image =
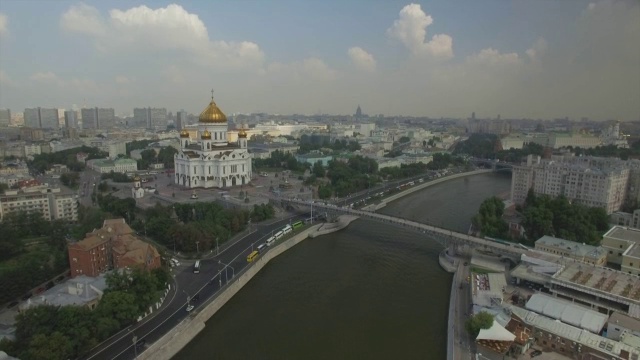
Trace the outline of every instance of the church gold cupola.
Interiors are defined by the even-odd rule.
[[[227,138],[228,124],[226,115],[221,110],[215,102],[213,98],[213,89],[211,93],[212,94],[210,103],[201,113],[199,117],[198,129],[201,136],[203,150],[207,150],[212,149],[218,146],[226,146],[228,142]]]

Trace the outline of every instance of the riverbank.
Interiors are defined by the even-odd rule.
[[[492,172],[492,170],[484,169],[476,170],[447,176],[430,181],[419,184],[383,199],[382,199],[380,203],[368,205],[362,208],[362,210],[372,211],[376,211],[384,207],[389,203],[399,199],[413,193],[424,189],[428,187],[442,183],[451,180],[463,177],[470,176]]]
[[[219,310],[239,291],[270,261],[307,238],[312,238],[345,229],[357,216],[341,215],[336,223],[320,224],[307,229],[277,245],[261,256],[250,266],[237,275],[235,279],[224,287],[221,293],[207,302],[201,310],[194,311],[191,316],[184,320],[138,356],[138,359],[171,359],[199,333],[205,328],[205,323]]]

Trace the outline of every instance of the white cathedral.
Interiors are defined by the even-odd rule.
[[[225,188],[240,185],[247,184],[251,181],[252,171],[251,155],[247,148],[247,134],[243,128],[239,130],[237,143],[228,143],[228,125],[226,116],[218,107],[212,97],[210,104],[199,116],[198,133],[196,140],[191,140],[189,132],[184,128],[180,134],[180,150],[174,155],[175,173],[175,183],[188,188]]]

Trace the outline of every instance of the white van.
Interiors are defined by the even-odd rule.
[[[280,238],[284,235],[283,231],[281,231],[277,232],[273,237],[276,239],[279,239]]]
[[[257,248],[258,253],[261,253],[267,249],[267,244],[266,246],[263,242],[263,244],[260,244]]]
[[[276,239],[275,236],[273,236],[269,238],[266,241],[266,245],[269,246],[273,245],[274,244]]]
[[[291,225],[287,225],[282,229],[282,233],[285,234],[291,233],[292,229]]]

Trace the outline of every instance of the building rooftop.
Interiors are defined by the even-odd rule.
[[[627,241],[632,242],[640,242],[640,230],[636,229],[619,226],[613,226],[608,232],[603,235],[604,238],[611,238],[611,239]]]
[[[606,250],[603,248],[567,240],[545,235],[536,241],[536,245],[540,244],[545,246],[558,248],[564,251],[567,251],[572,254],[576,257],[586,257],[594,259],[597,259],[601,257],[606,254]]]
[[[633,257],[638,258],[640,258],[640,247],[638,244],[634,244],[628,248],[625,252],[624,255]]]
[[[584,345],[615,357],[620,357],[623,352],[629,353],[628,359],[633,359],[637,360],[640,355],[640,350],[631,346],[598,335],[561,322],[525,309],[514,306],[509,306],[511,312],[526,323],[550,333],[560,336],[570,341]]]
[[[95,277],[90,277],[83,275],[78,276],[63,283],[59,284],[44,292],[27,300],[19,305],[21,310],[25,310],[33,306],[46,305],[62,306],[73,305],[81,306],[98,299],[102,297],[102,295],[107,287],[105,273]]]
[[[618,324],[626,329],[636,331],[640,331],[640,320],[618,312],[613,312],[609,318],[608,323],[611,324]]]
[[[557,281],[571,283],[577,286],[595,291],[600,293],[612,295],[615,297],[621,297],[640,305],[640,277],[612,269],[608,268],[591,266],[575,262],[565,262],[565,266],[552,277]]]
[[[503,293],[506,286],[506,280],[503,273],[498,273],[480,274],[472,273],[471,277],[473,304],[474,304],[486,307],[490,307],[501,304],[503,300]]]
[[[576,304],[546,295],[537,293],[532,295],[528,302],[526,303],[525,308],[535,312],[563,322],[592,332],[596,334],[600,333],[607,321],[607,316]]]

